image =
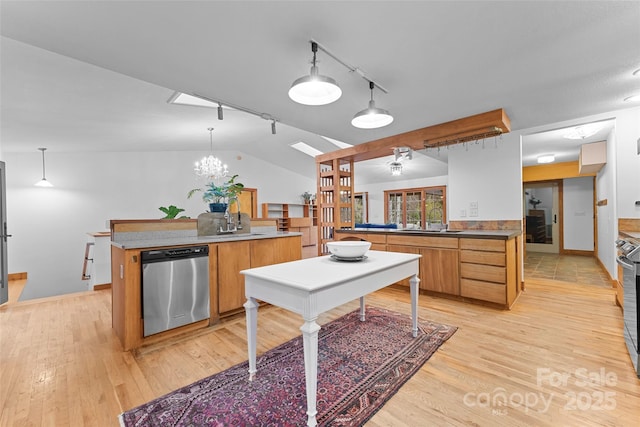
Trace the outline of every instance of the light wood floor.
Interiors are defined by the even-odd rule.
[[[511,311],[502,311],[471,304],[424,296],[420,298],[419,317],[458,326],[459,330],[433,356],[369,422],[368,426],[637,426],[640,419],[640,380],[636,377],[624,346],[620,308],[614,305],[613,290],[595,286],[584,286],[529,280],[525,291]],[[149,348],[136,355],[122,351],[111,329],[111,308],[110,289],[38,301],[10,303],[0,307],[0,426],[118,426],[118,413],[246,360],[245,320],[240,317],[161,347]],[[300,320],[278,307],[260,308],[259,320],[258,351],[262,352],[299,334]],[[389,288],[369,296],[367,303],[410,314],[408,293],[405,289]],[[356,301],[324,314],[319,321],[323,323],[358,307]],[[507,406],[498,406],[499,397],[507,397]]]

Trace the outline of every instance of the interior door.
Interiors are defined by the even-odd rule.
[[[5,163],[0,161],[0,224],[1,228],[0,233],[0,304],[6,303],[8,300],[8,275],[7,252],[7,238],[10,237],[7,233],[6,210],[6,194],[5,171]]]
[[[561,183],[557,181],[548,181],[550,182],[532,183],[527,183],[524,187],[524,197],[523,201],[524,205],[526,233],[526,250],[534,252],[555,253],[559,253],[560,246],[559,242],[560,230],[560,205],[559,188]]]

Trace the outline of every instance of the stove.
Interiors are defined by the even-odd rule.
[[[623,275],[622,282],[624,291],[623,300],[624,336],[628,351],[638,378],[640,378],[640,345],[638,341],[640,326],[640,318],[639,307],[637,299],[640,292],[640,246],[625,240],[617,240],[616,245],[620,253],[615,261],[623,268]]]

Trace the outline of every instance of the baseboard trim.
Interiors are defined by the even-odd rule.
[[[93,286],[93,290],[95,291],[97,290],[110,289],[111,287],[111,283],[106,283],[104,284],[98,284]]]
[[[571,255],[584,256],[593,257],[594,255],[594,251],[578,250],[569,250],[565,249],[560,252],[564,255]]]
[[[20,272],[18,273],[9,273],[8,275],[8,279],[9,281],[16,280],[26,280],[27,278],[27,272]]]

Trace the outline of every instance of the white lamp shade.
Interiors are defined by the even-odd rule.
[[[44,178],[34,184],[34,186],[42,187],[44,188],[48,188],[53,187],[53,183],[52,185],[46,178]]]
[[[357,113],[354,117],[351,122],[354,127],[366,129],[380,128],[388,125],[393,122],[394,119],[387,110],[382,109],[375,107],[374,101],[369,101],[369,108],[368,108]]]
[[[320,75],[318,73],[317,67],[311,67],[311,74],[308,76],[304,76],[294,81],[288,93],[289,97],[295,102],[306,105],[324,105],[332,103],[341,97],[342,92],[335,80],[329,77]]]

